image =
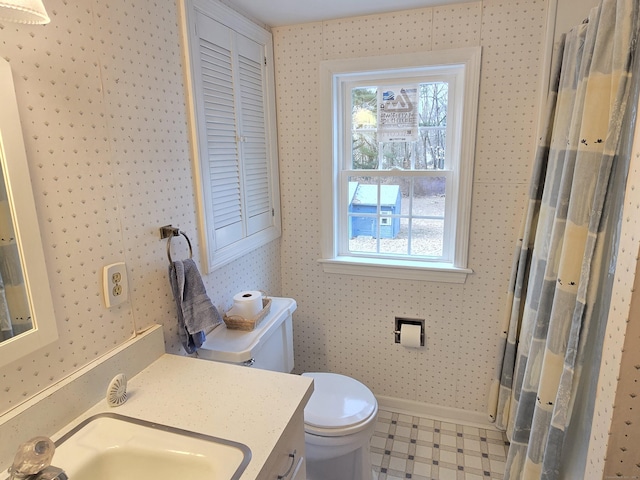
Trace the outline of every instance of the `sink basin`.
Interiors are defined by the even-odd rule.
[[[104,413],[88,418],[57,441],[53,464],[63,469],[71,480],[139,480],[143,479],[164,480],[232,480],[239,479],[251,457],[250,449],[244,444],[111,413]]]

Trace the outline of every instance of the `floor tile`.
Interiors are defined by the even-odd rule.
[[[438,480],[457,480],[457,476],[458,474],[457,470],[453,470],[448,468],[440,467],[438,470]]]
[[[508,444],[503,434],[498,431],[439,421],[423,417],[416,417],[387,410],[379,410],[376,428],[371,441],[371,457],[375,480],[503,480]]]
[[[418,430],[417,437],[418,440],[429,442],[433,442],[434,437],[434,433],[432,431]]]
[[[470,452],[470,451],[477,452],[481,452],[480,441],[478,440],[473,439],[463,438],[463,447],[465,451]]]
[[[441,434],[439,444],[447,446],[456,447],[457,443],[457,438],[454,436],[443,434]]]

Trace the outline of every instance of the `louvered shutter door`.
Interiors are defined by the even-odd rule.
[[[203,182],[209,197],[208,213],[215,232],[216,248],[221,248],[243,238],[241,176],[237,139],[236,112],[234,97],[234,76],[232,49],[232,30],[221,24],[203,15],[198,14],[197,23],[197,31],[199,39],[199,49],[200,77],[202,89],[202,110],[204,114],[204,125],[206,133],[206,149],[201,153],[203,165],[203,175],[209,182]]]
[[[206,0],[185,0],[185,18],[188,28],[188,67],[187,74],[189,78],[191,126],[194,137],[194,162],[198,167],[195,173],[197,187],[198,214],[207,258],[206,273],[280,237],[281,231],[275,116],[275,101],[272,38],[268,32],[219,3]]]
[[[264,52],[261,45],[239,34],[236,38],[237,44],[239,81],[240,119],[239,125],[242,139],[241,149],[244,183],[244,190],[245,210],[247,218],[247,234],[250,235],[270,226],[272,222],[269,181],[268,158],[263,78]]]

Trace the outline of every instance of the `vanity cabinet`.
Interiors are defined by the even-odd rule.
[[[299,409],[287,426],[267,462],[263,470],[267,474],[259,476],[261,480],[306,480],[305,444],[304,429],[303,410]]]

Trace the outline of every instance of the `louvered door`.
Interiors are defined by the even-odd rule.
[[[240,164],[240,154],[238,145],[236,105],[234,88],[233,31],[225,26],[203,15],[198,15],[196,29],[199,39],[199,58],[202,119],[204,124],[201,130],[205,135],[201,140],[201,158],[204,181],[209,183],[202,186],[208,191],[209,203],[208,207],[217,248],[221,248],[241,239],[243,235],[243,217]]]
[[[267,155],[267,135],[265,129],[265,119],[263,87],[263,70],[264,54],[263,49],[258,43],[238,34],[237,41],[239,85],[241,146],[244,172],[244,186],[247,221],[247,234],[250,235],[271,225],[271,208],[269,194],[269,177]]]
[[[199,7],[193,10],[194,27],[189,42],[192,70],[193,112],[197,129],[197,159],[200,169],[200,188],[207,234],[209,268],[238,256],[243,247],[249,250],[280,236],[279,209],[277,183],[277,163],[274,131],[268,127],[274,116],[274,104],[268,95],[274,96],[266,76],[266,58],[270,53],[266,51],[265,37],[254,39],[251,35],[256,29],[249,28],[246,35],[218,21],[220,15],[208,14],[205,7],[215,6],[216,13],[224,12],[223,6],[197,2]]]

